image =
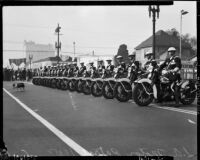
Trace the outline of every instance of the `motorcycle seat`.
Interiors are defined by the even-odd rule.
[[[163,76],[164,77],[161,77],[160,81],[161,79],[161,83],[166,83],[164,84],[169,83],[170,83],[169,79]]]

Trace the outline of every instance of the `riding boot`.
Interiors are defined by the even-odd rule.
[[[174,92],[175,96],[175,107],[179,107],[179,96],[180,98],[179,94],[180,96],[179,90],[179,86],[175,86],[175,94]]]

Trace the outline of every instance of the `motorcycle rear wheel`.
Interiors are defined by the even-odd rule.
[[[196,92],[191,93],[191,91],[195,90],[195,85],[191,84],[189,84],[185,87],[190,87],[190,88],[186,90],[182,89],[184,90],[180,92],[181,96],[180,98],[180,102],[185,105],[189,105],[193,103],[195,100],[196,96]]]

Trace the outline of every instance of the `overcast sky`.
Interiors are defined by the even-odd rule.
[[[15,6],[13,7],[9,6],[3,8],[3,50],[18,50],[16,51],[9,51],[3,52],[4,63],[6,63],[9,58],[21,58],[25,57],[24,53],[19,51],[24,50],[23,45],[24,40],[33,41],[36,43],[49,44],[49,43],[54,45],[57,38],[54,33],[58,23],[60,23],[62,36],[61,37],[63,55],[66,52],[73,52],[73,42],[76,42],[76,53],[90,53],[94,50],[95,54],[116,54],[120,44],[126,44],[128,47],[129,53],[133,52],[135,47],[150,36],[152,35],[152,18],[149,19],[148,6],[21,6]],[[175,1],[174,5],[166,6],[160,6],[160,12],[159,19],[156,20],[156,31],[161,29],[165,31],[172,28],[176,28],[179,32],[180,28],[180,10],[183,9],[189,12],[188,14],[183,16],[183,23],[182,32],[183,34],[188,33],[192,36],[196,36],[197,29],[196,26],[196,2],[182,1]]]

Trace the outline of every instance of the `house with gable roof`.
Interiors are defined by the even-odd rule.
[[[177,51],[176,52],[177,55],[179,55],[180,51],[180,39],[176,36],[172,34],[172,35],[167,33],[162,30],[159,30],[159,31],[155,33],[155,39],[156,43],[155,52],[155,58],[160,61],[164,61],[167,56],[168,56],[168,52],[167,51],[169,47],[175,47]],[[150,37],[135,47],[136,55],[136,60],[140,61],[143,65],[146,61],[145,56],[144,56],[147,51],[152,51],[153,37],[154,36],[150,36]],[[193,56],[192,54],[192,50],[191,46],[187,43],[183,41],[182,42],[182,50],[181,59],[184,60],[188,60],[190,56],[191,57]]]

